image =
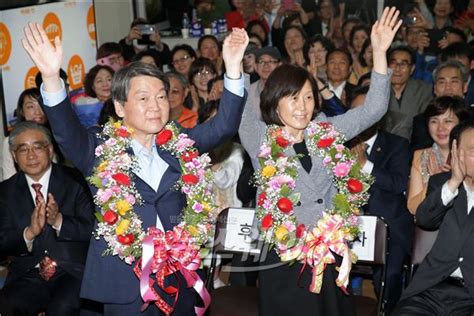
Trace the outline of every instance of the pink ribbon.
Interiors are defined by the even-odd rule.
[[[193,242],[191,235],[181,227],[175,226],[172,231],[163,232],[155,227],[149,228],[147,236],[143,239],[142,248],[141,271],[140,270],[140,262],[135,266],[134,270],[140,280],[140,292],[144,302],[141,311],[145,310],[150,303],[154,303],[158,308],[168,315],[173,311],[179,296],[179,283],[177,287],[171,286],[165,287],[164,282],[166,277],[179,271],[185,280],[188,288],[193,287],[204,303],[204,307],[195,306],[195,311],[198,316],[202,316],[205,312],[210,304],[211,298],[204,285],[204,283],[196,272],[199,268],[201,262],[199,250]],[[154,289],[155,280],[149,277],[154,273],[156,277],[156,284],[168,294],[175,297],[173,307],[162,299]]]

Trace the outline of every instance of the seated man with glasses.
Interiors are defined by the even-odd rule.
[[[431,85],[419,80],[412,79],[411,76],[415,69],[415,54],[411,49],[405,46],[399,46],[389,51],[388,56],[388,63],[393,72],[391,80],[391,93],[388,111],[383,120],[383,129],[388,132],[401,136],[409,140],[412,132],[413,118],[418,114],[423,112],[432,98],[432,89]]]
[[[94,223],[93,202],[85,181],[70,169],[52,163],[53,151],[50,131],[43,126],[33,122],[20,122],[10,134],[9,143],[11,152],[20,170],[17,174],[0,184],[0,255],[10,256],[11,260],[5,286],[0,292],[0,315],[35,315],[45,310],[48,315],[79,315],[80,301],[79,294],[89,241]]]

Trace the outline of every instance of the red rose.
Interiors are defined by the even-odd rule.
[[[257,204],[259,206],[263,206],[264,202],[266,199],[266,192],[263,192],[259,194]]]
[[[112,174],[112,178],[120,185],[129,186],[130,184],[130,180],[129,176],[123,173],[117,173],[113,175]]]
[[[118,217],[117,213],[111,210],[109,210],[105,212],[103,216],[103,220],[108,224],[111,225],[115,224],[118,218]]]
[[[191,174],[186,174],[182,176],[182,181],[186,184],[190,184],[194,185],[198,183],[199,182],[199,178],[195,175]]]
[[[319,148],[326,148],[330,146],[331,146],[335,139],[333,138],[322,138],[318,141],[317,146]]]
[[[262,219],[262,225],[261,223],[262,229],[266,230],[270,228],[273,224],[273,218],[271,214],[266,214]]]
[[[319,122],[319,124],[321,127],[326,129],[326,128],[330,127],[331,124],[327,122]]]
[[[199,152],[196,150],[194,151],[192,151],[186,152],[181,155],[181,159],[185,162],[187,163],[192,161],[193,159],[198,157],[199,156]]]
[[[360,181],[356,179],[350,178],[347,182],[347,187],[350,193],[355,194],[361,192],[363,188],[363,184]]]
[[[129,245],[133,243],[134,241],[134,235],[131,233],[124,235],[118,235],[117,238],[120,243],[124,245]]]
[[[126,129],[120,128],[116,130],[116,135],[120,137],[126,138],[130,136],[130,134]]]
[[[304,224],[301,224],[297,226],[296,231],[296,237],[298,238],[302,238],[306,229],[306,228]]]
[[[287,198],[283,197],[284,198],[280,198],[277,203],[277,206],[280,210],[281,211],[286,214],[290,213],[293,209],[293,204],[291,200]]]
[[[285,148],[289,145],[289,141],[282,137],[277,137],[276,140],[276,142],[280,147]]]
[[[157,145],[161,145],[165,144],[171,139],[173,134],[171,130],[167,129],[164,129],[157,135],[156,140]]]

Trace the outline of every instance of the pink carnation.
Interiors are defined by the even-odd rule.
[[[136,200],[134,196],[130,194],[129,194],[125,196],[125,199],[129,204],[134,205],[136,202]]]
[[[260,157],[264,158],[269,156],[271,153],[271,148],[267,146],[263,146],[262,145],[261,150],[259,154],[259,158]]]
[[[347,176],[350,170],[350,164],[345,162],[339,162],[333,169],[333,173],[334,171],[335,176],[339,177],[343,177]]]
[[[97,194],[100,202],[103,203],[107,202],[112,196],[113,195],[113,191],[109,189],[105,189],[107,190],[98,190]]]
[[[198,213],[202,212],[203,208],[201,204],[197,202],[195,202],[192,207],[193,210],[197,213]]]

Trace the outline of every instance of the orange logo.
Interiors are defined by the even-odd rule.
[[[57,35],[61,41],[62,37],[62,32],[61,23],[58,17],[55,13],[49,12],[45,17],[43,21],[43,27],[49,39],[52,43],[54,43],[54,39]]]
[[[87,17],[87,22],[86,20],[87,25],[87,29],[89,36],[91,39],[91,40],[95,42],[96,40],[95,21],[94,9],[93,5],[91,5],[88,10]]]
[[[38,68],[35,66],[33,67],[31,67],[26,74],[24,81],[24,85],[25,89],[33,88],[37,87],[36,86],[35,80],[36,76],[39,72]]]
[[[79,55],[73,55],[69,61],[67,69],[68,80],[70,84],[70,88],[71,90],[75,90],[80,88],[83,87],[83,81],[85,77],[85,68],[84,63],[82,59]]]
[[[10,33],[8,29],[5,24],[1,23],[0,24],[0,66],[4,65],[8,62],[11,52],[12,46]]]

